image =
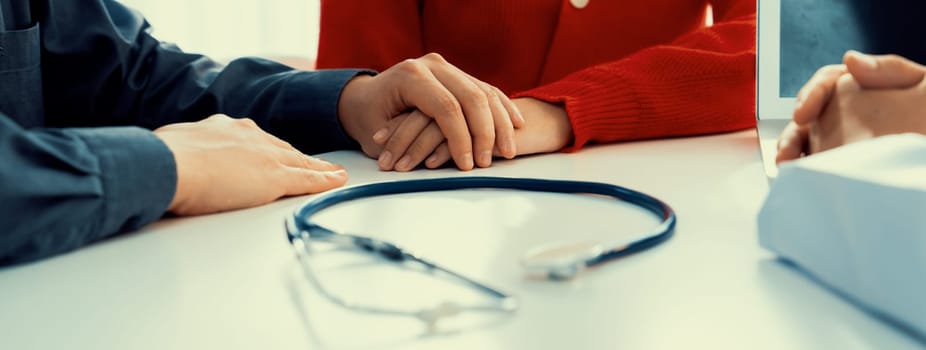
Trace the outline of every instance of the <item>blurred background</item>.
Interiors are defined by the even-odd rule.
[[[119,0],[124,4],[142,12],[154,28],[153,33],[160,40],[176,43],[185,51],[205,54],[221,61],[241,56],[259,56],[276,58],[292,65],[311,65],[316,56],[319,22],[319,0]]]

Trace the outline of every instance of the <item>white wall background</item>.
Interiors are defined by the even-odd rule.
[[[242,56],[270,56],[274,57],[293,56],[314,60],[318,41],[319,0],[119,0],[124,4],[142,12],[154,28],[153,34],[161,40],[177,43],[184,51],[202,53],[218,59],[226,59]]]

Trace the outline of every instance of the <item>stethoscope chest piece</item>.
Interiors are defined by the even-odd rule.
[[[568,280],[575,277],[593,262],[596,257],[601,256],[603,250],[600,243],[588,241],[589,242],[556,243],[540,246],[527,251],[521,258],[521,264],[526,274],[530,277],[558,280]]]

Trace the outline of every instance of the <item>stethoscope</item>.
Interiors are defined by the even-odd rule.
[[[324,227],[312,221],[312,216],[322,210],[343,202],[370,197],[395,194],[466,189],[501,189],[606,196],[641,207],[661,218],[662,222],[653,230],[637,239],[612,242],[596,242],[547,245],[530,250],[521,258],[521,263],[528,274],[554,280],[567,280],[573,278],[586,268],[597,266],[609,261],[650,248],[663,242],[672,236],[677,218],[672,208],[662,201],[647,194],[612,184],[577,181],[494,177],[455,177],[449,178],[398,181],[367,184],[345,188],[316,197],[301,207],[286,223],[288,237],[305,269],[307,277],[317,284],[306,259],[312,241],[321,241],[359,250],[376,255],[390,262],[418,264],[433,272],[440,272],[495,298],[495,303],[476,305],[460,305],[452,303],[444,303],[433,308],[418,310],[401,310],[356,304],[325,292],[327,298],[345,307],[374,313],[409,315],[423,320],[432,325],[439,319],[466,311],[493,311],[510,312],[517,309],[517,300],[512,296],[422,258],[390,242],[362,235],[342,233]]]

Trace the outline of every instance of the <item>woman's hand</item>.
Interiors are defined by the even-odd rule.
[[[389,153],[391,162],[395,162],[394,166],[380,158],[379,165],[382,170],[411,171],[423,162],[426,167],[433,169],[441,166],[451,159],[450,153],[439,128],[430,119],[418,110],[398,117],[388,123],[387,127],[374,135],[374,141],[382,145]],[[530,98],[511,99],[512,106],[524,117],[522,123],[515,123],[511,142],[515,144],[511,149],[516,152],[505,152],[501,145],[503,138],[498,138],[494,150],[494,156],[510,159],[518,155],[555,152],[568,145],[572,138],[572,129],[564,107]],[[398,154],[398,160],[390,155]]]
[[[390,120],[385,127],[374,134],[373,141],[384,147],[377,161],[381,170],[411,171],[428,158],[426,165],[432,168],[442,165],[450,158],[449,148],[445,141],[445,137],[440,127],[420,110],[415,110]],[[523,128],[525,123],[519,108],[499,90],[486,84],[485,89],[492,92],[494,101],[491,105],[494,124],[491,129],[484,129],[483,132],[493,132],[495,140],[486,153],[477,158],[476,165],[480,167],[490,167],[493,155],[511,159],[517,155],[517,145],[514,134],[516,128]],[[474,135],[479,128],[470,126]],[[499,109],[504,107],[505,111]]]
[[[390,167],[403,156],[405,148],[396,143],[384,151],[383,144],[374,142],[374,135],[381,135],[382,129],[388,129],[387,123],[396,116],[416,110],[436,123],[436,128],[428,131],[423,142],[435,139],[437,129],[447,140],[449,153],[461,170],[470,170],[475,166],[485,167],[490,165],[495,144],[499,142],[502,153],[514,156],[511,128],[523,125],[523,119],[505,95],[495,88],[472,77],[445,61],[440,55],[432,53],[417,59],[405,60],[374,77],[364,76],[353,79],[344,87],[339,104],[339,117],[347,133],[361,144],[363,150],[368,156],[380,158],[380,164]],[[404,137],[412,134],[417,135],[425,128],[419,122],[406,127],[409,131],[399,133]],[[412,144],[405,140],[403,144]]]

